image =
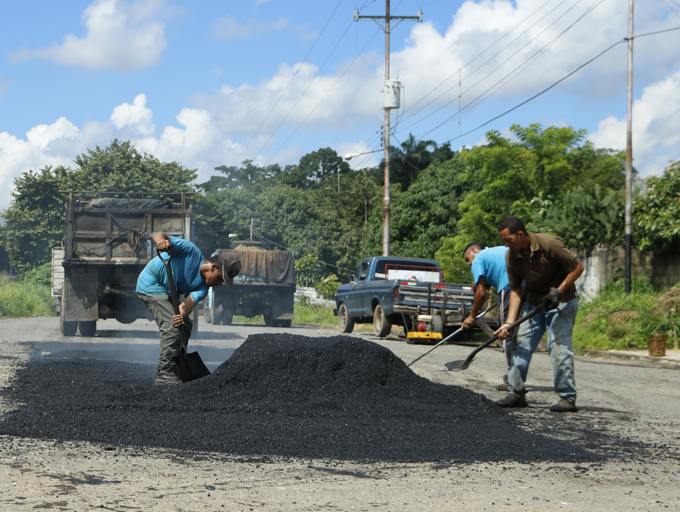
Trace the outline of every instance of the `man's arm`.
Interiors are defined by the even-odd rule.
[[[185,301],[181,303],[179,307],[180,311],[180,315],[173,315],[172,322],[174,327],[178,327],[184,324],[183,318],[188,316],[192,313],[195,306],[194,298],[190,295],[188,295]]]
[[[463,322],[462,327],[465,329],[472,327],[475,321],[476,316],[478,315],[486,299],[486,282],[484,276],[480,276],[475,291],[473,306],[471,311],[467,318]]]
[[[508,314],[506,321],[495,333],[501,340],[505,339],[511,335],[511,333],[508,329],[509,326],[516,321],[522,300],[522,287],[515,289],[513,287],[510,294],[510,298]]]
[[[563,294],[569,287],[573,285],[583,272],[584,268],[581,262],[576,258],[576,264],[569,272],[561,284],[559,285],[558,290]]]

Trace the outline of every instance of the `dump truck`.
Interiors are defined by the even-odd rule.
[[[185,193],[145,194],[69,192],[69,201],[65,213],[65,226],[62,255],[57,248],[53,253],[53,276],[57,285],[62,279],[61,290],[57,290],[53,283],[53,293],[59,299],[60,326],[63,336],[74,336],[78,330],[82,336],[93,336],[96,332],[98,319],[114,319],[127,325],[140,318],[152,319],[146,307],[135,292],[138,276],[148,262],[157,255],[152,239],[153,232],[161,231],[172,236],[193,240],[192,206],[187,205]],[[120,196],[86,200],[76,197],[89,195]],[[61,260],[63,273],[55,269]],[[164,197],[179,198],[178,203]]]
[[[250,318],[263,314],[265,325],[276,327],[290,327],[294,313],[294,297],[296,286],[294,252],[282,250],[269,250],[264,243],[249,241],[244,242],[234,241],[229,249],[217,249],[213,255],[217,255],[222,251],[233,251],[238,255],[241,262],[241,271],[234,279],[233,288],[223,286],[210,289],[208,295],[204,301],[204,320],[209,323],[231,325],[235,314]]]

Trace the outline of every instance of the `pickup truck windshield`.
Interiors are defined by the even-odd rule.
[[[374,274],[374,279],[379,280],[385,280],[400,279],[423,282],[441,282],[441,268],[434,264],[425,262],[409,263],[394,262],[388,260],[377,262]]]

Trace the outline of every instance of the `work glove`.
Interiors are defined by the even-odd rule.
[[[555,288],[551,288],[549,294],[548,294],[542,298],[542,303],[545,307],[546,311],[548,311],[557,308],[559,304],[563,297],[562,293],[559,289]]]

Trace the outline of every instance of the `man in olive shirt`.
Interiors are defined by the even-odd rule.
[[[501,340],[511,335],[507,327],[518,318],[527,314],[542,304],[546,308],[519,326],[516,343],[512,350],[513,364],[508,374],[509,394],[496,404],[502,407],[527,407],[525,383],[532,355],[546,331],[553,370],[555,391],[561,396],[559,402],[549,408],[555,412],[576,412],[576,394],[572,345],[572,333],[578,306],[574,283],[583,271],[583,267],[570,250],[566,249],[560,239],[552,235],[540,233],[527,233],[524,223],[515,217],[507,217],[498,224],[499,234],[503,242],[509,249],[506,256],[508,277],[511,288],[510,303],[507,321],[496,333]],[[525,281],[525,301],[521,305],[522,281]]]

